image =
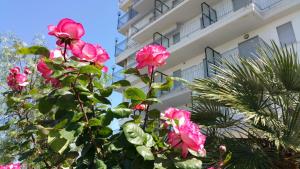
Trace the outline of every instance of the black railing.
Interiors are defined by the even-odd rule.
[[[167,48],[169,48],[170,44],[169,42],[169,38],[168,38],[162,34],[158,32],[157,32],[153,34],[153,44],[161,45]]]
[[[127,23],[138,14],[138,12],[131,8],[127,11],[129,12],[127,12],[121,16],[121,15],[119,12],[118,19],[118,24],[117,28],[119,29]]]
[[[167,12],[170,8],[170,7],[160,0],[155,0],[154,3],[154,18],[156,18],[161,15]]]
[[[217,74],[216,70],[215,70],[214,66],[218,66],[221,65],[221,54],[210,47],[206,47],[205,50],[205,59],[203,59],[204,67],[204,77],[211,77],[215,74]]]
[[[216,22],[217,22],[217,14],[216,10],[215,10],[208,5],[208,4],[204,2],[201,4],[202,16],[201,20],[202,22],[202,28],[205,28],[210,25]]]

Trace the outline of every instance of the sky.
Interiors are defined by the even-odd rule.
[[[114,46],[116,38],[122,39],[121,35],[117,33],[118,4],[117,0],[41,0],[0,0],[0,33],[11,32],[17,34],[15,35],[28,43],[31,43],[35,35],[40,34],[45,36],[46,44],[50,49],[55,48],[55,38],[46,34],[48,33],[47,26],[51,24],[55,25],[63,18],[69,18],[74,20],[83,24],[86,33],[82,39],[87,42],[99,44],[106,49],[109,54],[111,59],[106,65],[111,68],[114,64]],[[113,106],[114,106],[121,102],[122,98],[120,94],[114,93],[111,97]]]

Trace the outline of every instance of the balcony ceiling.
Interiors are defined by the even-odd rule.
[[[154,0],[140,0],[140,1],[136,3],[133,7],[136,11],[142,14],[144,14],[149,11],[149,10],[154,8]]]

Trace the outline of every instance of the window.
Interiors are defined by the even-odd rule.
[[[174,34],[173,37],[173,44],[175,44],[179,42],[180,40],[180,32],[178,32]]]
[[[255,57],[257,52],[258,47],[261,47],[259,46],[260,44],[260,40],[258,36],[256,36],[252,38],[243,42],[238,45],[239,53],[240,56],[243,57],[247,58],[251,57]]]
[[[173,72],[173,77],[182,77],[182,73],[181,69],[177,70]],[[175,81],[174,83],[174,87],[172,88],[176,89],[180,87],[181,85],[182,84],[178,81]]]
[[[289,22],[287,23],[286,23],[277,27],[277,31],[280,43],[282,44],[280,45],[289,45],[295,43],[296,41],[295,35],[292,24],[293,23]]]
[[[232,0],[233,6],[233,10],[236,11],[246,6],[251,3],[251,0]]]

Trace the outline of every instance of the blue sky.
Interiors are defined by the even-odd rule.
[[[121,40],[121,35],[116,31],[117,23],[118,5],[117,0],[40,0],[0,0],[0,33],[9,32],[14,32],[19,37],[25,41],[30,43],[36,34],[40,34],[45,35],[48,48],[55,48],[55,38],[47,35],[48,32],[47,27],[50,23],[56,25],[60,19],[67,17],[82,23],[85,29],[86,33],[82,40],[93,43],[97,43],[104,47],[110,55],[111,59],[107,64],[110,68],[114,63],[114,42],[117,37]],[[114,93],[111,100],[114,106],[122,101],[120,94]]]

